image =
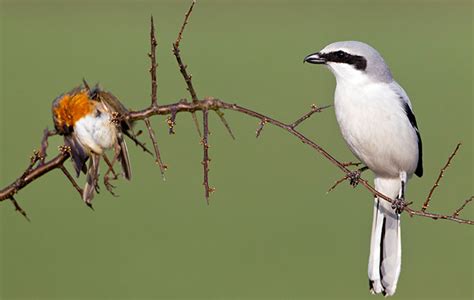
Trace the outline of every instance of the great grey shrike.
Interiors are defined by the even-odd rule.
[[[375,197],[368,269],[370,291],[375,294],[381,293],[387,296],[394,295],[396,288],[401,266],[400,207],[403,203],[407,180],[414,174],[421,177],[423,173],[422,158],[422,142],[409,98],[404,90],[393,78],[390,70],[381,55],[374,48],[364,43],[355,41],[334,42],[320,51],[304,57],[304,62],[326,65],[334,75],[337,83],[335,91],[335,113],[343,137],[353,154],[365,164],[375,175],[374,181],[376,190],[396,201],[397,206]]]

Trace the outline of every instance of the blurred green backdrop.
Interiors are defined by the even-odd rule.
[[[178,115],[175,136],[167,136],[165,118],[154,118],[164,160],[170,166],[164,183],[152,159],[130,144],[134,182],[118,182],[119,199],[110,196],[104,188],[95,200],[95,213],[87,208],[60,172],[55,171],[31,185],[16,196],[33,221],[25,221],[8,202],[0,203],[0,299],[377,299],[368,293],[366,272],[372,211],[371,195],[361,188],[354,190],[345,184],[326,196],[326,189],[342,174],[319,155],[282,130],[268,126],[257,141],[254,135],[258,121],[228,111],[227,116],[238,138],[232,142],[214,114],[211,119],[211,185],[217,188],[208,207],[203,199],[201,149],[189,115]],[[335,82],[328,69],[301,63],[304,56],[334,41],[351,39],[367,41],[382,53],[400,84],[407,90],[415,109],[424,144],[425,177],[410,181],[408,198],[420,205],[454,145],[462,140],[463,147],[433,199],[431,210],[450,213],[473,192],[473,92],[473,3],[469,1],[209,1],[199,1],[182,43],[183,57],[189,65],[199,97],[211,95],[260,111],[289,122],[308,110],[311,103],[331,104]],[[159,103],[171,103],[188,96],[170,49],[190,1],[2,1],[1,10],[0,187],[8,184],[22,172],[45,127],[51,125],[50,104],[57,95],[79,84],[82,78],[99,82],[131,108],[141,108],[149,103],[148,51],[149,17],[153,13],[158,30]],[[468,225],[403,216],[403,266],[396,299],[473,299],[473,229]],[[341,160],[353,160],[339,133],[332,109],[307,121],[301,129]],[[53,155],[62,139],[55,138],[48,152]],[[463,215],[474,219],[472,206]]]

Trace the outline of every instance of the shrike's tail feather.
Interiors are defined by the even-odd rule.
[[[400,215],[395,212],[390,203],[382,199],[375,198],[374,203],[374,210],[368,271],[370,291],[375,294],[381,293],[387,296],[391,296],[395,293],[400,272],[401,266],[401,250]],[[376,190],[393,199],[397,197],[401,188],[401,184],[400,179],[380,178],[375,178],[375,185]]]

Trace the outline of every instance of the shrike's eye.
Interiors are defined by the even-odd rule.
[[[336,53],[339,58],[341,58],[341,59],[346,57],[348,55],[343,51],[339,51]]]

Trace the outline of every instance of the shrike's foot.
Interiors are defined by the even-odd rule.
[[[347,176],[349,180],[350,185],[355,188],[358,184],[360,179],[361,173],[361,171],[360,170],[356,170],[351,172],[347,175]]]
[[[392,203],[392,207],[395,211],[397,214],[401,214],[407,205],[404,198],[397,197]]]
[[[361,173],[367,170],[369,168],[365,166],[363,167],[358,169],[354,171],[352,171],[348,173],[343,177],[335,182],[329,189],[327,193],[331,192],[332,191],[341,183],[347,180],[349,180],[349,182],[352,187],[356,187],[358,184],[360,180]]]
[[[349,173],[348,176],[349,181],[351,186],[355,188],[358,184],[360,179],[361,173],[369,169],[368,168],[367,165]]]

